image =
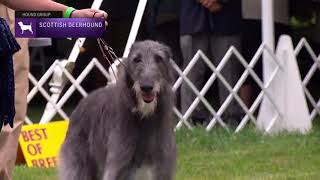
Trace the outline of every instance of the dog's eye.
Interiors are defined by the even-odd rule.
[[[156,55],[155,58],[156,63],[161,63],[163,60],[161,56]]]
[[[138,63],[142,62],[141,58],[137,57],[132,60],[136,63]]]

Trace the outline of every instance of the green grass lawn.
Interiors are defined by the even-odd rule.
[[[274,136],[265,136],[255,131],[254,128],[247,128],[237,134],[228,133],[222,129],[216,128],[212,132],[208,133],[199,128],[192,131],[184,129],[177,131],[178,156],[177,180],[214,180],[218,179],[227,180],[236,180],[285,179],[305,179],[307,180],[320,179],[320,175],[319,171],[320,165],[320,118],[314,121],[314,129],[309,135],[285,134]],[[57,180],[56,169],[32,169],[21,166],[15,169],[14,174],[14,180]]]

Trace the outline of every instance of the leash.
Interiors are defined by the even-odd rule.
[[[113,75],[116,77],[115,73],[112,67],[112,65],[114,62],[118,57],[113,50],[104,40],[105,39],[99,38],[97,38],[97,43],[98,41],[99,48],[102,54],[104,59],[106,59],[108,63],[111,68]]]
[[[99,46],[99,48],[102,54],[104,59],[107,60],[108,63],[110,67],[115,78],[117,78],[117,77],[114,70],[112,65],[118,57],[112,48],[106,43],[104,39],[100,38],[97,38],[97,42]],[[127,69],[126,65],[120,60],[119,61],[121,65],[122,65]]]

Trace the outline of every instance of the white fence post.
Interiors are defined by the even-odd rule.
[[[62,90],[65,85],[67,81],[64,79],[66,79],[65,74],[64,74],[62,69],[58,66],[55,66],[54,70],[53,71],[53,75],[49,83],[51,95],[51,100],[56,103],[58,100]],[[40,124],[47,122],[55,115],[56,111],[52,104],[48,103],[47,103],[43,114],[40,121]],[[65,59],[60,62],[62,66],[62,67],[66,68],[70,73],[74,67],[74,63],[70,63],[66,60]]]
[[[139,26],[140,28],[142,18],[144,13],[147,2],[147,0],[140,0],[137,8],[135,16],[133,22],[130,32],[127,42],[124,52],[123,57],[127,57],[129,53],[131,47],[134,42],[135,42],[137,34],[138,34]]]
[[[261,7],[262,13],[262,39],[264,44],[270,49],[271,49],[272,53],[274,52],[274,29],[273,6],[273,0],[260,0],[262,1],[261,5],[263,6]],[[260,129],[265,130],[266,126],[269,122],[275,115],[277,113],[270,101],[265,97],[263,97],[263,98],[257,121],[257,124]],[[265,85],[269,78],[270,80],[270,74],[271,76],[273,70],[277,66],[273,63],[272,63],[270,55],[264,49],[263,58],[263,80]],[[271,85],[266,91],[268,91],[272,98],[273,97],[274,97],[276,93],[277,88]],[[279,117],[281,118],[281,114]],[[275,119],[278,120],[278,118]]]

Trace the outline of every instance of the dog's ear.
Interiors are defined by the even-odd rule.
[[[169,79],[170,83],[173,84],[175,82],[176,78],[175,79],[176,76],[174,72],[175,72],[175,71],[172,65],[172,61],[173,63],[174,61],[171,57],[169,60],[169,68],[168,69],[169,73],[168,71]]]
[[[130,75],[130,73],[128,67],[128,58],[123,58],[121,63],[118,67],[118,77],[119,81],[124,82],[130,89],[133,85],[133,81]]]
[[[171,61],[175,61],[173,59],[173,54],[171,48],[169,46],[162,44],[164,48],[164,52],[167,60],[168,60],[168,66],[169,66],[168,70],[168,74],[170,83],[174,83],[175,79],[174,70],[171,64],[172,64]]]
[[[173,56],[171,48],[169,46],[162,44],[163,46],[163,50],[165,54],[167,59],[169,60],[173,58]]]

